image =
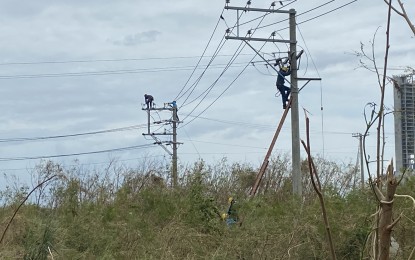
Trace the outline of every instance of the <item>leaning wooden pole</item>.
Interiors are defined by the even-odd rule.
[[[286,108],[283,114],[278,126],[271,143],[267,153],[261,166],[260,170],[257,175],[255,182],[251,190],[249,195],[251,196],[255,196],[266,169],[269,163],[269,159],[278,137],[283,125],[288,114],[288,112],[291,106],[291,97]]]
[[[311,181],[314,189],[317,194],[319,199],[322,212],[323,219],[325,226],[326,232],[332,260],[336,260],[337,259],[334,246],[333,241],[331,234],[331,231],[328,218],[323,195],[321,189],[320,181],[318,175],[317,170],[313,161],[311,154],[310,142],[309,129],[309,119],[310,118],[306,117],[306,130],[307,144],[302,140],[301,142],[303,146],[307,153],[308,163]]]

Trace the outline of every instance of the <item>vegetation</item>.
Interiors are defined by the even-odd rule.
[[[0,245],[0,259],[329,259],[330,253],[326,240],[318,198],[315,194],[307,177],[307,162],[303,163],[304,200],[300,201],[291,197],[291,180],[287,156],[279,155],[271,161],[257,196],[249,199],[247,195],[256,174],[256,169],[247,164],[229,163],[224,159],[215,165],[206,165],[202,160],[184,170],[177,189],[170,189],[164,166],[151,162],[146,162],[137,169],[122,168],[114,163],[102,171],[85,172],[80,166],[65,170],[52,162],[46,162],[39,166],[33,179],[37,180],[33,187],[52,176],[57,176],[37,188],[17,213],[17,208],[32,189],[15,185],[4,190],[0,194],[3,204],[0,210],[1,232],[11,223]],[[358,259],[365,254],[367,238],[371,232],[373,217],[377,204],[370,188],[361,190],[356,179],[356,168],[351,165],[342,165],[319,158],[314,159],[319,172],[334,244],[338,259]],[[396,200],[395,206],[403,215],[400,223],[393,232],[393,236],[400,246],[397,259],[407,259],[413,248],[412,239],[415,234],[412,200]],[[228,196],[233,196],[237,202],[240,225],[228,226],[220,219],[220,213],[226,212]],[[397,194],[413,195],[414,178],[408,178],[398,188]]]

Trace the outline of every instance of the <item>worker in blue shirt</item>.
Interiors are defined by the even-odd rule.
[[[291,74],[291,70],[290,67],[286,67],[284,66],[279,68],[281,69],[279,70],[277,79],[276,84],[277,88],[280,92],[282,97],[283,109],[286,109],[287,104],[289,95],[290,95],[291,89],[291,88],[284,85],[285,81],[285,77]]]

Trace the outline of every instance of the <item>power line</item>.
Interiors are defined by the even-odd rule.
[[[266,147],[250,146],[246,145],[232,144],[227,143],[211,142],[207,141],[193,140],[193,139],[189,141],[191,141],[200,143],[211,144],[227,146],[237,147],[250,148],[258,149],[262,149],[266,150],[267,149]],[[184,140],[186,140],[185,138]]]
[[[139,129],[147,127],[147,124],[143,124],[139,125],[136,125],[125,127],[111,129],[96,131],[91,132],[79,133],[63,135],[45,136],[39,137],[17,137],[13,138],[1,139],[0,140],[1,143],[8,142],[12,142],[31,141],[42,140],[53,139],[64,138],[81,136],[92,135],[107,133],[111,133],[115,132],[133,130]]]
[[[256,56],[256,53],[253,58],[251,60],[242,70],[233,81],[229,84],[227,88],[226,87],[219,96],[209,105],[201,112],[199,114],[184,125],[181,127],[184,127],[191,123],[192,122],[196,119],[208,109],[226,92],[234,83],[242,74],[250,64],[250,62],[252,62]],[[262,49],[265,44],[264,42],[264,45],[260,48]],[[194,110],[193,108],[192,113]]]
[[[201,74],[192,85],[189,89],[184,92],[178,99],[179,99],[185,95],[189,90],[191,90],[187,97],[183,103],[180,107],[180,108],[184,106],[186,102],[194,91],[200,82],[206,71],[223,47],[225,45],[226,41],[224,43],[226,32],[222,37],[222,38],[215,51],[210,61]],[[227,26],[226,21],[223,17],[223,14],[224,10],[223,10],[219,20],[219,22],[221,18],[225,23]],[[241,13],[238,18],[239,19],[241,18],[244,13]],[[230,60],[231,62],[233,58],[236,52],[232,55],[232,56]],[[200,96],[204,94],[200,94],[196,99],[200,97]],[[233,30],[233,27],[230,31],[231,34]],[[225,72],[227,69],[227,65],[224,70]],[[194,100],[190,102],[191,104]],[[221,75],[224,73],[223,71]],[[218,26],[218,25],[219,24],[215,25]],[[221,77],[220,75],[219,78]]]
[[[212,58],[206,66],[203,71],[200,75],[190,87],[180,96],[179,96],[177,100],[180,99],[190,90],[190,92],[187,96],[183,103],[180,107],[182,107],[183,106],[194,91],[198,85],[200,81],[213,61],[215,57],[216,54],[220,52],[226,42],[227,41],[223,42],[225,38],[225,35],[224,35],[216,50],[215,51],[214,56],[212,56]],[[226,68],[229,63],[224,67]]]
[[[250,61],[242,70],[236,77],[220,95],[209,105],[201,112],[197,115],[199,116],[203,113],[210,107],[227,91],[246,69],[255,58],[257,56],[257,52]],[[213,88],[220,78],[226,71],[228,69],[225,69],[218,78],[211,86],[209,90],[202,99],[193,109],[190,113],[191,115],[195,110],[201,103],[206,97]],[[235,53],[238,53],[233,61],[231,58],[229,65],[231,65],[239,55],[242,51],[246,44],[241,48],[243,42],[241,42],[237,49]],[[255,33],[259,26],[263,21],[266,17],[264,15],[261,20],[258,24],[256,28],[251,32],[250,33],[251,36]],[[187,125],[196,119],[198,117],[191,119],[189,122],[182,126],[183,127]],[[265,46],[266,42],[265,42],[259,50],[260,52],[264,46]],[[241,49],[238,54],[239,47]]]
[[[113,161],[106,161],[104,162],[98,162],[84,163],[76,164],[64,165],[64,167],[86,166],[97,165],[102,165],[112,163]],[[155,155],[153,156],[149,156],[133,158],[120,160],[121,159],[117,159],[114,161],[118,162],[123,162],[132,161],[150,158],[164,157],[164,155]],[[34,170],[38,168],[36,167],[32,167],[28,168],[17,168],[1,169],[0,167],[0,171],[13,171],[30,170]]]
[[[159,57],[137,58],[130,58],[108,59],[99,59],[81,60],[51,61],[45,61],[23,62],[8,62],[0,63],[0,66],[15,65],[31,65],[52,64],[62,64],[79,63],[83,63],[106,62],[115,62],[134,61],[138,61],[161,60],[168,60],[185,59],[189,59],[200,58],[200,56],[174,56],[172,57]],[[223,54],[221,55],[216,55],[219,57],[223,57],[230,56],[232,55]],[[202,58],[208,58],[212,56],[210,56],[205,56]],[[251,55],[249,54],[240,54],[243,55]]]
[[[306,20],[299,23],[297,24],[301,24],[315,19],[330,13],[334,11],[338,10],[348,5],[357,1],[359,0],[355,0],[341,6],[314,17]],[[332,0],[313,8],[301,13],[296,15],[296,17],[298,17],[305,14],[320,8],[333,2],[337,0]],[[259,29],[261,29],[287,21],[288,21],[288,18],[281,20],[280,21],[265,25],[258,28]],[[286,27],[275,31],[279,31],[284,30],[289,28],[290,27]]]
[[[26,79],[45,78],[68,77],[92,76],[120,75],[121,74],[134,74],[156,72],[167,72],[193,69],[193,66],[179,66],[173,67],[168,67],[150,68],[134,69],[114,70],[110,70],[89,72],[59,73],[37,74],[28,74],[6,75],[0,75],[0,80],[19,79]],[[210,66],[216,68],[221,69],[226,64],[217,64]]]
[[[174,100],[177,100],[180,95],[185,88],[192,77],[194,73],[199,65],[206,52],[209,45],[217,29],[223,14],[224,10],[225,9],[223,9],[221,14],[212,33],[204,50],[193,70],[186,82],[175,98]],[[210,60],[214,59],[212,55],[212,59]]]
[[[243,49],[243,47],[240,51],[239,50],[241,48],[242,44],[241,42],[240,44],[232,57],[228,63],[223,70],[212,84],[204,91],[198,96],[191,101],[187,103],[183,103],[182,107],[189,105],[194,102],[198,100],[201,96],[202,98],[199,102],[193,109],[190,113],[191,114],[203,101],[211,91],[214,88],[221,78],[225,73],[232,65],[238,56],[238,50],[239,52],[239,54]],[[191,96],[189,94],[188,98]],[[186,102],[187,100],[187,99],[185,100]]]
[[[333,12],[337,10],[341,9],[353,3],[358,1],[359,0],[354,0],[352,1],[347,3],[343,5],[331,10],[319,15],[309,19],[303,21],[298,23],[298,24],[302,24],[318,18]]]
[[[84,155],[97,154],[103,153],[118,152],[130,150],[141,149],[153,146],[153,144],[147,144],[143,145],[140,145],[127,147],[119,148],[104,150],[88,152],[76,153],[69,154],[51,155],[36,156],[18,157],[0,158],[0,161],[13,161],[32,160],[43,159],[54,158],[67,157]]]
[[[226,67],[212,85],[206,90],[204,96],[199,102],[192,110],[190,114],[194,112],[195,110],[207,96],[223,75],[229,67]],[[234,54],[235,56],[234,60],[232,56],[231,60],[228,62],[229,66],[233,63],[242,51],[246,45],[246,44],[242,46],[243,42],[241,42]],[[226,91],[239,77],[246,69],[249,65],[251,63],[248,63],[238,75],[234,81],[232,81],[230,85],[224,90]],[[261,23],[262,23],[266,16],[264,15],[261,20],[253,31],[248,33],[252,36],[255,33]],[[222,92],[219,97],[212,102],[206,109],[202,111],[202,113],[212,105],[215,103],[218,98],[222,96],[224,92]],[[245,12],[242,12],[242,14],[238,17],[238,21],[244,13]],[[185,126],[194,120],[195,118],[192,119],[192,120],[184,125]],[[253,61],[256,56],[256,55],[249,61],[251,62]],[[265,42],[264,44],[259,51],[263,50],[261,49],[265,46]],[[233,29],[232,30],[228,33],[232,33]],[[202,93],[198,98],[202,95],[204,94]]]

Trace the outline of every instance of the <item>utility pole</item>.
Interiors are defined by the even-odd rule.
[[[173,187],[177,187],[177,178],[178,180],[177,171],[177,123],[179,122],[177,114],[177,107],[175,104],[173,107],[173,118],[172,122],[173,126],[173,141],[172,145],[173,149],[172,164],[172,175]]]
[[[177,151],[177,145],[182,143],[177,142],[177,126],[180,122],[177,113],[178,109],[175,101],[174,101],[170,103],[164,103],[164,107],[160,108],[151,107],[147,108],[143,106],[142,110],[147,111],[147,117],[148,115],[147,122],[148,122],[147,133],[143,133],[143,136],[150,136],[155,140],[154,144],[160,145],[172,158],[172,170],[171,174],[172,182],[172,186],[175,188],[178,184],[178,175],[177,158],[178,160]],[[172,132],[168,132],[165,130],[161,133],[157,133],[151,132],[151,112],[153,111],[157,112],[158,111],[167,111],[172,111],[172,119],[158,121],[154,121],[153,124],[159,124],[172,125]],[[173,141],[162,141],[157,138],[157,136],[172,136]],[[172,153],[168,148],[164,145],[172,145]]]
[[[290,38],[289,40],[278,39],[274,39],[275,32],[271,33],[272,38],[264,38],[242,37],[239,36],[239,19],[237,22],[237,28],[238,36],[225,36],[226,39],[234,39],[243,41],[256,52],[258,56],[262,58],[273,69],[278,73],[280,72],[266,60],[249,42],[250,41],[272,42],[289,43],[290,47],[288,59],[289,59],[291,67],[291,101],[292,99],[291,109],[292,145],[292,172],[293,194],[302,197],[301,168],[300,147],[299,124],[298,94],[297,61],[298,57],[296,51],[296,47],[297,43],[296,38],[296,24],[295,17],[296,13],[295,9],[285,10],[274,9],[275,7],[275,3],[268,9],[263,9],[247,7],[234,7],[226,5],[224,9],[233,10],[251,12],[277,13],[284,14],[289,14]],[[226,32],[230,32],[229,28]],[[250,32],[247,34],[251,36]]]
[[[297,43],[296,36],[296,22],[295,18],[296,12],[294,9],[290,9],[289,17],[290,33],[290,46],[289,57],[291,68],[291,100],[292,104],[291,113],[292,135],[292,167],[293,193],[301,197],[302,195],[302,185],[300,149],[299,118],[299,107],[298,96],[299,92],[298,88],[297,69],[297,58],[296,47]]]
[[[361,188],[364,189],[364,169],[363,162],[364,164],[363,151],[363,139],[364,135],[360,133],[354,133],[353,132],[352,137],[359,138],[359,145],[360,163],[361,181]]]

